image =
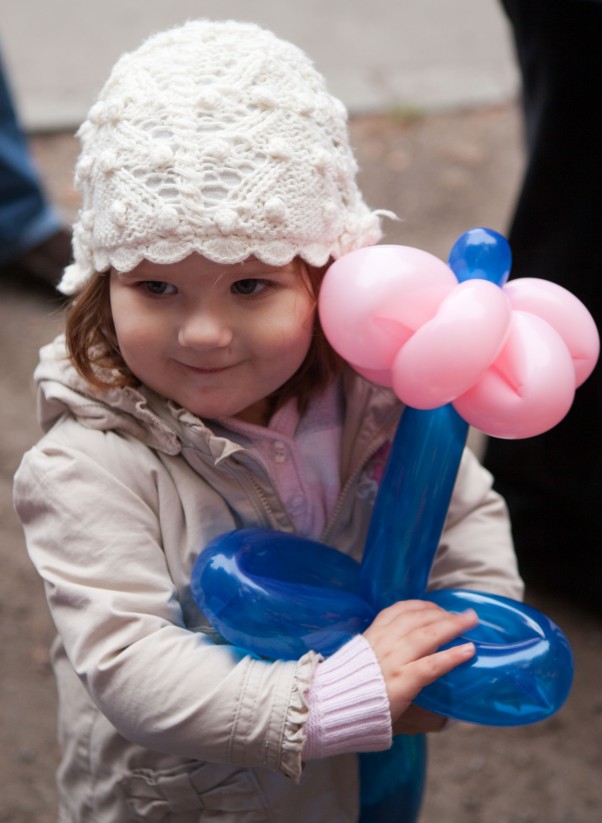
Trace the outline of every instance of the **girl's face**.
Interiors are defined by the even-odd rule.
[[[305,273],[296,261],[281,267],[269,266],[253,258],[239,264],[221,265],[194,254],[179,263],[164,265],[142,261],[133,271],[123,274],[111,273],[110,291],[111,307],[118,343],[123,359],[135,377],[154,391],[179,404],[199,417],[208,419],[231,416],[257,424],[265,424],[269,411],[269,396],[286,382],[299,368],[307,355],[312,338],[315,305]]]

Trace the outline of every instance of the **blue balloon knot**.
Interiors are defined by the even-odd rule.
[[[460,282],[473,279],[485,279],[502,287],[507,280],[511,269],[512,257],[510,247],[506,239],[499,233],[491,229],[478,227],[468,230],[457,239],[452,248],[448,260],[450,267]]]

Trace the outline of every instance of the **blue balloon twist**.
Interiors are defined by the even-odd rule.
[[[406,408],[399,423],[376,502],[361,565],[334,549],[293,535],[253,529],[235,530],[212,541],[200,555],[193,569],[191,585],[196,602],[223,637],[231,643],[267,658],[296,659],[310,649],[329,655],[371,623],[377,611],[398,600],[424,597],[455,613],[474,607],[481,623],[454,642],[474,641],[477,655],[421,691],[415,703],[444,716],[491,726],[518,726],[543,720],[560,709],[570,690],[573,672],[572,652],[564,634],[552,621],[531,607],[503,597],[470,591],[450,590],[427,593],[427,582],[444,524],[468,428],[450,404],[427,412]],[[393,749],[379,754],[360,755],[363,820],[412,822],[417,818],[424,779],[426,752],[424,736],[396,737]],[[508,276],[511,260],[508,244],[500,234],[480,228],[462,234],[450,252],[450,264],[459,281],[481,277],[502,286]]]

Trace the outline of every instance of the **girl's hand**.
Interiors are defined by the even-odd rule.
[[[416,696],[424,687],[474,656],[475,648],[473,643],[467,643],[442,651],[436,650],[479,622],[475,611],[469,610],[461,614],[452,614],[427,601],[409,600],[399,602],[379,613],[364,635],[371,645],[381,667],[388,694],[394,733],[414,733],[436,730],[442,726],[445,719],[414,706],[405,720],[401,719]]]

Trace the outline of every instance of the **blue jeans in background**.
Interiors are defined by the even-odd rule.
[[[61,229],[62,224],[58,215],[45,199],[36,169],[30,156],[27,141],[17,117],[3,63],[0,54],[0,265],[18,257],[43,242]]]

